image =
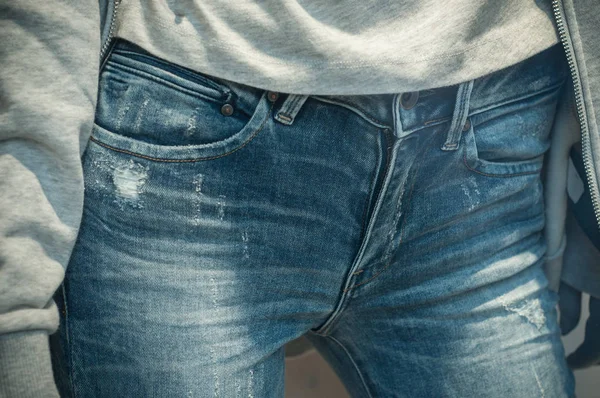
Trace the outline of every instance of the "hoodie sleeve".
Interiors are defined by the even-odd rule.
[[[52,374],[48,336],[57,330],[59,321],[57,306],[51,297],[63,280],[66,266],[76,239],[81,218],[83,201],[83,179],[81,156],[91,132],[96,101],[100,44],[100,8],[97,0],[0,0],[0,349],[0,397],[58,397]]]

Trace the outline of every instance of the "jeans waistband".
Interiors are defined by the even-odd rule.
[[[456,150],[461,131],[468,126],[468,116],[500,103],[523,97],[562,84],[568,72],[561,46],[557,44],[519,63],[481,77],[450,86],[411,92],[390,94],[314,96],[282,93],[285,98],[275,109],[275,119],[285,124],[291,124],[302,109],[307,99],[311,98],[349,108],[371,123],[380,127],[393,129],[396,136],[403,137],[430,126],[447,123],[448,137],[442,149],[447,150]]]
[[[370,123],[382,128],[390,128],[398,138],[407,136],[419,130],[441,124],[447,124],[447,139],[442,148],[446,150],[456,150],[461,133],[468,123],[468,117],[495,105],[524,97],[562,84],[568,74],[568,67],[560,43],[553,46],[514,65],[478,78],[450,86],[403,93],[359,95],[304,95],[269,92],[269,99],[273,93],[279,99],[274,106],[274,119],[283,124],[290,125],[302,110],[309,98],[345,107],[356,113]],[[202,84],[215,87],[228,95],[236,95],[236,105],[250,113],[268,89],[258,88],[208,75],[196,71],[190,74],[195,80],[204,77]],[[145,50],[124,40],[117,40],[111,51],[128,52],[150,56]],[[188,70],[153,57],[145,63],[161,63],[160,67],[166,69],[176,68],[181,73],[187,74]]]

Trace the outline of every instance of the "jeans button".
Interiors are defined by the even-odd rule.
[[[275,102],[278,98],[280,93],[272,91],[268,91],[267,96],[267,97],[270,102]]]
[[[419,96],[419,91],[414,91],[416,92],[407,92],[402,94],[401,97],[400,103],[403,109],[408,110],[414,107],[416,104],[418,100]]]
[[[226,116],[230,116],[233,112],[233,106],[230,104],[224,104],[221,108],[221,113]]]
[[[465,131],[465,132],[469,130],[471,126],[471,123],[469,119],[467,119],[463,127],[463,131]]]

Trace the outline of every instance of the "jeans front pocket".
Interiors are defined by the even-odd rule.
[[[156,161],[195,161],[212,159],[228,155],[245,146],[257,135],[268,119],[272,105],[266,96],[266,91],[223,80],[175,65],[152,55],[130,43],[121,40],[115,44],[100,74],[98,101],[93,132],[91,138],[93,142],[113,150]]]
[[[551,139],[550,135],[560,91],[562,84],[558,84],[541,91],[526,94],[518,98],[500,102],[481,110],[475,110],[468,118],[467,129],[462,133],[463,159],[464,165],[470,170],[479,174],[492,177],[509,177],[539,173],[542,169],[545,152],[549,149]]]

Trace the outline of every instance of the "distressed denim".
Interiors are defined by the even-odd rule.
[[[194,72],[162,60],[125,41],[116,42],[102,68],[94,130],[83,157],[85,196],[83,219],[63,284],[55,296],[61,310],[61,326],[52,347],[56,379],[64,397],[284,397],[284,344],[304,334],[336,371],[352,397],[574,397],[574,378],[565,361],[556,314],[557,295],[549,289],[542,267],[546,253],[542,172],[557,101],[568,72],[558,45],[511,67],[459,85],[407,93],[348,96],[318,96],[277,93]]]

